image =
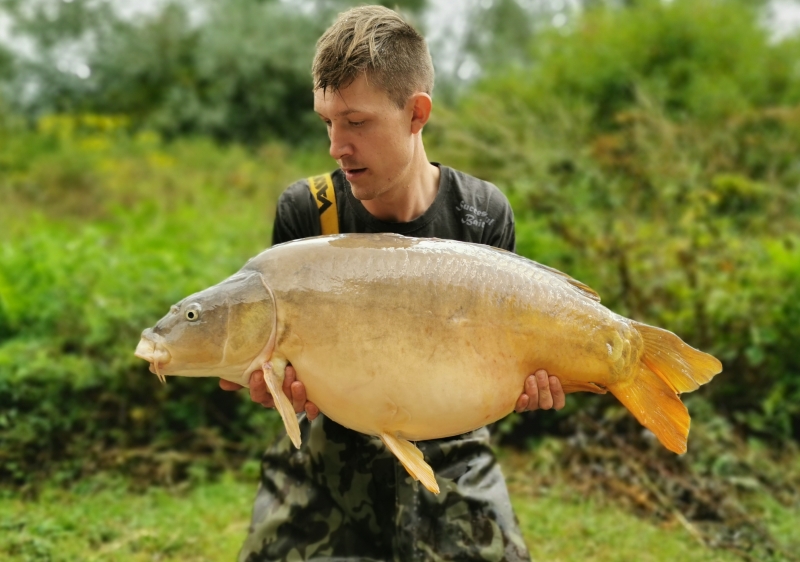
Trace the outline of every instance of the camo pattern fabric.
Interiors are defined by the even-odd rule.
[[[321,415],[312,422],[301,419],[302,448],[297,451],[285,435],[264,454],[261,483],[256,498],[249,533],[239,557],[240,562],[321,560],[336,561],[526,561],[530,559],[511,507],[504,479],[489,444],[489,433],[486,428],[458,437],[416,443],[434,470],[441,492],[438,496],[429,492],[410,476],[379,439],[352,431]]]

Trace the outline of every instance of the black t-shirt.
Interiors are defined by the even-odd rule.
[[[433,203],[423,215],[409,222],[399,223],[382,221],[371,215],[353,195],[342,171],[337,170],[331,174],[336,197],[340,233],[367,233],[388,232],[417,237],[433,237],[485,244],[515,252],[515,237],[513,212],[507,199],[497,187],[492,184],[445,166],[435,163],[440,169],[440,180],[438,193]],[[273,245],[301,238],[321,235],[319,212],[306,180],[300,180],[287,188],[279,198],[273,230]]]

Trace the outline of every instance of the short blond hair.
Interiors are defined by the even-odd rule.
[[[353,8],[340,14],[332,25],[318,40],[312,67],[314,89],[337,91],[348,86],[364,72],[370,81],[385,91],[393,102],[400,108],[404,107],[410,96],[419,91],[432,95],[434,79],[433,63],[424,38],[396,12],[381,6],[364,6]]]

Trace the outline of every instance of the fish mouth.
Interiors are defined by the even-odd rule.
[[[150,362],[150,372],[156,374],[163,384],[165,380],[164,374],[160,371],[171,361],[171,356],[168,350],[160,343],[152,340],[143,335],[134,352],[135,356]]]

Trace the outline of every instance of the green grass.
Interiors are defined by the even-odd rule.
[[[255,483],[242,483],[230,477],[225,477],[218,482],[199,485],[189,490],[152,488],[143,493],[133,493],[118,485],[97,489],[89,481],[68,490],[48,488],[34,501],[12,498],[0,499],[0,559],[9,561],[44,562],[107,560],[122,561],[211,561],[234,560],[247,530],[252,499],[256,488]]]
[[[592,500],[582,501],[576,498],[564,498],[564,492],[552,491],[535,498],[513,497],[512,501],[533,559],[550,561],[639,562],[673,561],[692,562],[715,562],[738,561],[742,559],[728,553],[710,549],[700,544],[683,528],[675,526],[657,526],[614,507],[599,505]]]
[[[226,475],[219,482],[200,484],[187,488],[151,488],[142,493],[130,492],[122,483],[110,484],[90,480],[84,481],[69,490],[46,488],[35,501],[9,496],[0,500],[0,559],[17,562],[92,560],[138,561],[203,561],[234,560],[246,532],[256,485]],[[730,553],[702,546],[678,524],[656,525],[603,502],[581,498],[565,487],[537,491],[535,497],[519,492],[511,498],[534,561],[648,562],[680,560],[684,562],[733,562],[741,559]],[[786,509],[772,504],[765,522],[775,525],[789,537],[800,520]]]

